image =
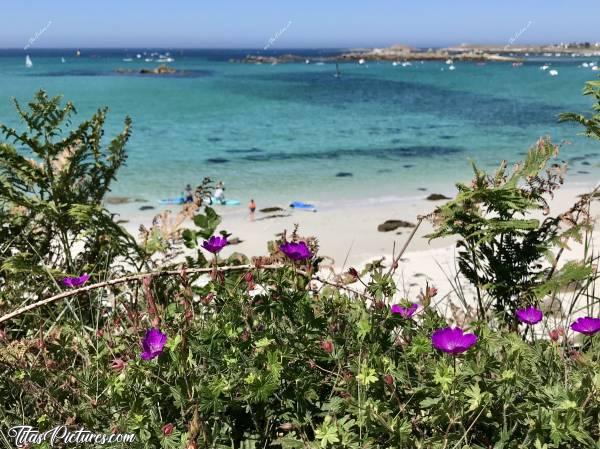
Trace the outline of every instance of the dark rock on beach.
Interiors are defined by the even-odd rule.
[[[447,200],[452,199],[442,194],[432,193],[426,199],[430,201],[434,201]]]
[[[401,220],[388,220],[378,226],[378,231],[382,232],[386,232],[393,231],[399,228],[414,228],[416,225],[407,221]]]
[[[422,191],[427,191],[427,188],[419,187],[421,188],[417,188],[417,190]]]
[[[133,201],[132,198],[128,197],[123,197],[116,196],[112,197],[108,197],[104,200],[106,204],[116,205],[129,203]]]
[[[266,208],[260,209],[259,212],[264,213],[270,213],[283,211],[285,209],[283,209],[279,207],[268,207]]]
[[[348,172],[339,172],[334,176],[339,177],[352,177],[353,175],[352,173]]]

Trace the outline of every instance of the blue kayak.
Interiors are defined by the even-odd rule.
[[[182,204],[185,202],[185,198],[183,197],[177,197],[175,198],[171,198],[163,199],[159,200],[159,204],[170,205],[178,204]]]
[[[240,205],[240,201],[236,199],[227,199],[223,201],[220,201],[213,197],[212,200],[212,204],[215,205],[235,206]]]
[[[316,212],[316,208],[314,205],[306,203],[299,201],[295,201],[290,204],[290,207],[297,209],[301,209]]]

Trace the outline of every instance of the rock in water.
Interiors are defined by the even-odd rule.
[[[416,225],[407,221],[401,220],[388,220],[378,226],[378,231],[382,232],[386,232],[393,231],[399,228],[414,228]]]
[[[452,199],[442,194],[432,193],[425,199],[432,201],[447,200]]]
[[[339,177],[352,177],[353,175],[352,173],[348,172],[339,172],[334,176]]]

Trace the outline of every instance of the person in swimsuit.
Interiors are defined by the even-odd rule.
[[[185,203],[189,203],[194,201],[194,197],[192,189],[190,184],[187,184],[186,188],[185,189]]]
[[[254,221],[254,216],[256,208],[256,204],[254,200],[255,199],[251,199],[249,204],[248,207],[250,212],[249,219],[250,217],[250,221]]]

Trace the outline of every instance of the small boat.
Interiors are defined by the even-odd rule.
[[[305,64],[310,64],[310,60],[308,59],[306,59],[305,62]]]
[[[444,62],[448,65],[452,65],[453,64],[453,60],[452,59],[448,59]]]
[[[408,62],[403,62],[402,65],[402,67],[405,67],[412,66],[412,63]]]
[[[360,60],[359,58],[358,64],[362,65],[363,64],[365,63],[365,60],[361,58]]]
[[[512,67],[520,67],[524,64],[521,62],[513,62],[512,65]]]
[[[76,50],[76,55],[77,57],[81,56],[81,53],[79,49]]]
[[[549,69],[549,65],[544,65],[540,67],[541,68],[539,69],[544,71]]]
[[[123,62],[132,62],[132,58],[125,58],[124,57]]]
[[[64,57],[61,57],[61,63],[66,63],[66,61]]]
[[[154,60],[151,58],[145,58],[144,61],[147,62],[151,62]]]
[[[455,66],[453,65],[451,65],[447,68],[451,71],[455,70]]]
[[[340,64],[336,63],[336,74],[335,72],[334,77],[339,78],[341,77],[341,73],[339,69],[339,65]]]
[[[141,59],[142,55],[138,53],[136,56],[137,59]]]
[[[600,67],[596,66],[593,66],[592,69],[592,71],[599,71],[600,69]]]
[[[324,65],[324,62],[317,62],[316,65],[319,66],[320,66]]]
[[[398,64],[398,62],[394,61],[393,63],[392,61],[392,66],[397,66]]]
[[[32,61],[29,55],[26,55],[25,61],[25,65],[27,68],[31,68],[33,65]]]
[[[549,73],[550,76],[556,76],[558,75],[558,71],[553,69],[554,70],[550,70]]]
[[[587,68],[589,67],[589,64],[587,62],[583,62],[581,65],[582,67]]]

